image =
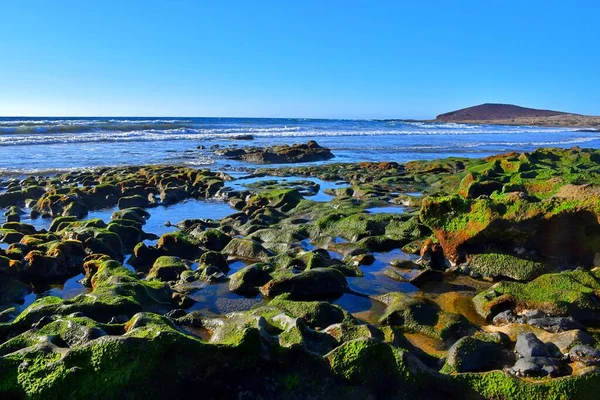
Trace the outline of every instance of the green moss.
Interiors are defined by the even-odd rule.
[[[385,387],[386,382],[396,379],[398,375],[397,368],[397,360],[390,346],[381,342],[370,340],[358,339],[343,344],[325,356],[329,362],[333,373],[354,384],[361,384],[369,385],[378,384]]]
[[[523,281],[530,280],[546,272],[548,268],[545,264],[505,254],[491,253],[479,254],[472,255],[469,259],[469,266],[471,270],[483,276],[492,278],[505,277],[516,280]]]
[[[418,332],[431,337],[443,340],[452,339],[457,339],[463,336],[473,333],[477,328],[472,324],[463,316],[459,314],[449,313],[442,311],[437,304],[428,299],[409,295],[399,292],[393,292],[375,298],[387,305],[385,312],[380,318],[380,322],[387,325],[396,326],[400,326],[407,330]]]
[[[582,322],[594,320],[594,314],[600,312],[600,307],[597,300],[597,294],[600,289],[600,283],[597,271],[570,271],[561,273],[547,274],[543,275],[528,283],[508,282],[500,282],[475,296],[474,303],[477,311],[485,317],[490,316],[499,303],[503,302],[514,305],[518,304],[530,308],[541,308],[553,313],[559,313],[565,315],[571,315]]]
[[[269,302],[270,306],[278,308],[285,311],[296,318],[302,318],[311,328],[319,327],[324,328],[332,324],[339,323],[345,321],[351,322],[355,320],[351,315],[338,306],[322,301],[296,301],[288,300],[288,295],[282,295],[275,298]]]
[[[595,398],[600,388],[600,377],[598,373],[590,373],[580,376],[541,379],[536,382],[530,382],[510,376],[501,371],[494,371],[483,373],[471,373],[459,374],[453,378],[453,383],[464,391],[465,398],[514,399],[541,400],[550,399],[589,398]]]

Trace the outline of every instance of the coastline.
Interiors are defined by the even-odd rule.
[[[486,397],[564,395],[563,386],[584,396],[598,389],[598,369],[579,353],[598,338],[595,328],[600,310],[592,298],[600,289],[600,231],[599,150],[542,148],[529,152],[500,154],[484,158],[450,158],[406,162],[365,162],[277,166],[235,174],[181,166],[121,166],[1,182],[0,204],[7,209],[1,230],[0,271],[5,286],[0,326],[1,390],[5,395],[75,393],[75,397],[93,396],[98,388],[88,382],[103,382],[103,393],[108,396],[129,388],[136,397],[168,388],[175,399],[201,388],[206,393],[226,398],[243,388],[261,396],[285,393],[320,393],[324,396],[376,393],[392,397],[404,392],[418,397],[433,392]],[[525,367],[513,348],[526,360],[525,333],[543,341],[547,358]],[[263,150],[296,158],[298,150],[330,157],[314,145]],[[552,356],[550,343],[568,357]],[[181,367],[163,369],[165,359]],[[35,345],[49,339],[45,348]]]

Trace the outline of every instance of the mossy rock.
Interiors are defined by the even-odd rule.
[[[310,300],[321,299],[331,297],[338,297],[348,290],[348,284],[343,274],[335,269],[327,268],[318,268],[290,276],[286,276],[272,280],[260,288],[261,293],[266,297],[273,298],[282,294],[289,294],[289,299],[300,300]]]
[[[529,281],[548,271],[549,267],[543,263],[529,260],[522,258],[506,254],[490,253],[484,254],[475,254],[468,257],[468,263],[470,270],[482,276],[495,279],[502,278],[507,278],[520,281]]]
[[[416,331],[431,337],[443,340],[456,340],[464,336],[472,334],[479,329],[465,318],[465,317],[459,314],[443,312],[437,304],[430,300],[422,297],[412,296],[399,292],[393,292],[374,298],[387,305],[385,312],[379,319],[382,324],[394,326],[400,326],[410,331]]]
[[[147,219],[151,216],[149,212],[144,209],[140,207],[131,207],[120,210],[116,211],[112,214],[111,219],[114,220],[120,219],[123,220],[132,220],[137,222],[141,224],[145,224]]]
[[[282,295],[275,298],[269,302],[269,306],[280,308],[296,318],[302,318],[310,328],[324,328],[328,326],[346,321],[350,322],[354,322],[354,318],[341,308],[328,302],[322,301],[290,301],[286,295]]]
[[[222,253],[228,255],[233,258],[244,260],[259,261],[266,261],[275,254],[274,253],[264,248],[260,243],[250,240],[237,238],[233,238],[222,251]]]
[[[502,281],[475,296],[473,300],[477,312],[486,318],[490,318],[499,312],[511,308],[519,307],[534,309],[542,309],[551,314],[562,315],[569,315],[581,322],[595,325],[600,323],[600,303],[597,298],[600,290],[600,278],[598,269],[591,271],[571,271],[543,275],[527,283]]]
[[[230,291],[243,295],[254,296],[259,293],[258,287],[262,286],[272,279],[271,273],[274,269],[272,265],[263,263],[257,263],[245,267],[230,276],[229,285]]]
[[[231,240],[230,236],[217,229],[212,228],[204,231],[197,236],[197,240],[199,244],[208,249],[214,251],[222,251]]]
[[[157,248],[161,250],[164,254],[168,255],[182,257],[180,258],[191,260],[196,259],[202,252],[198,242],[194,237],[182,232],[173,232],[164,234],[160,237],[157,244]]]
[[[396,354],[390,346],[384,343],[374,340],[357,339],[343,344],[324,357],[329,361],[332,372],[350,383],[360,385],[376,385],[384,387],[392,381],[397,379],[398,371]]]
[[[148,274],[148,279],[157,279],[163,281],[174,281],[178,279],[181,273],[189,269],[181,258],[173,256],[160,256],[154,263]]]
[[[484,372],[494,370],[501,370],[505,367],[514,365],[515,356],[504,344],[500,333],[491,334],[479,332],[472,336],[464,337],[460,339],[449,349],[446,361],[441,371],[443,373]]]

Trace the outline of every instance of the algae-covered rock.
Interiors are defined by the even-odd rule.
[[[222,252],[222,253],[230,256],[231,257],[243,260],[260,261],[266,261],[275,254],[274,253],[266,249],[259,243],[251,240],[237,238],[233,238],[225,247]]]
[[[441,371],[444,373],[482,372],[494,370],[500,370],[514,363],[514,355],[510,350],[506,348],[500,334],[495,334],[477,333],[475,335],[461,338],[449,349],[447,358],[444,366]]]
[[[271,273],[274,269],[272,265],[263,263],[257,263],[245,267],[230,276],[229,284],[229,288],[232,292],[244,295],[253,296],[259,293],[258,287],[262,286],[272,279]]]
[[[569,315],[584,323],[597,324],[599,319],[600,305],[597,294],[600,287],[598,271],[572,271],[543,275],[527,283],[523,283],[503,281],[496,284],[475,296],[474,302],[477,312],[486,318],[492,317],[500,311],[517,307],[543,310],[550,314],[559,315]]]
[[[289,294],[290,298],[297,299],[315,299],[340,296],[347,290],[348,286],[347,282],[343,274],[334,269],[328,269],[319,268],[308,271],[302,272],[296,275],[273,279],[259,289],[264,296],[272,298],[282,294]]]
[[[180,257],[182,258],[191,260],[197,258],[202,253],[202,249],[200,248],[199,244],[195,238],[182,232],[165,233],[160,237],[157,244],[157,248],[167,255]]]
[[[160,256],[154,263],[148,274],[148,279],[157,279],[163,281],[174,281],[178,279],[181,273],[188,269],[186,265],[181,258],[173,256]]]
[[[210,250],[216,251],[220,251],[224,249],[229,242],[231,241],[231,237],[227,235],[221,231],[217,229],[207,229],[201,233],[197,236],[197,240],[199,244],[206,248]]]
[[[471,255],[468,259],[468,263],[470,270],[482,276],[496,279],[504,277],[520,281],[527,281],[533,279],[547,271],[548,267],[542,263],[521,258],[505,254],[487,253],[485,254],[477,254]]]
[[[302,318],[310,328],[322,328],[348,320],[354,319],[345,311],[339,307],[323,301],[296,301],[288,300],[287,296],[283,295],[275,298],[269,302],[269,306],[280,308],[296,318]]]
[[[407,329],[422,333],[426,335],[444,340],[456,340],[467,335],[473,334],[478,328],[461,315],[442,311],[438,305],[429,299],[412,296],[399,292],[394,292],[375,297],[377,300],[387,305],[386,309],[380,320],[381,324],[396,326],[402,326]]]
[[[483,248],[493,252],[504,253],[512,249],[520,247],[537,255],[542,258],[565,264],[591,266],[600,246],[600,232],[599,225],[600,213],[599,198],[590,198],[578,200],[558,198],[551,198],[533,202],[508,193],[476,199],[466,199],[457,195],[439,198],[428,198],[424,200],[420,215],[420,220],[433,231],[443,248],[445,256],[455,263],[462,261],[466,252],[474,253]]]
[[[396,355],[390,346],[381,342],[373,340],[357,339],[343,344],[325,356],[329,362],[333,373],[352,383],[357,384],[372,385],[376,384],[385,387],[385,385],[396,378],[397,372],[397,366]]]

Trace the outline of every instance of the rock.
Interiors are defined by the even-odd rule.
[[[531,318],[527,319],[527,323],[531,325],[535,326],[554,333],[559,332],[582,328],[581,324],[576,321],[571,317],[543,317],[539,318]]]
[[[549,357],[549,353],[548,349],[544,343],[536,337],[536,335],[532,333],[526,333],[524,334],[520,334],[517,338],[515,346],[515,351],[519,356],[524,358],[539,357]]]
[[[237,238],[233,238],[225,247],[222,251],[222,253],[241,260],[262,261],[266,261],[275,254],[274,253],[264,248],[260,243],[250,240]]]
[[[137,271],[147,272],[151,267],[158,257],[164,255],[164,250],[158,248],[154,246],[147,246],[144,242],[140,242],[134,247],[132,255],[128,261],[128,263],[134,267]]]
[[[285,295],[274,298],[268,305],[276,307],[285,311],[296,318],[300,318],[310,327],[314,329],[319,328],[324,328],[334,324],[340,323],[347,319],[354,320],[351,316],[341,308],[328,302],[322,301],[294,301],[288,300]]]
[[[217,268],[221,272],[225,274],[229,272],[230,268],[225,257],[221,253],[212,251],[208,251],[200,256],[198,263],[198,269],[201,270],[211,267]]]
[[[230,236],[217,229],[208,229],[198,234],[200,235],[195,236],[200,244],[210,250],[217,251],[222,251],[227,245],[231,240]]]
[[[563,374],[564,368],[560,360],[546,357],[529,357],[519,359],[509,371],[513,374],[522,377],[539,377],[544,376],[557,377]]]
[[[578,344],[589,345],[593,343],[594,341],[593,337],[585,331],[578,329],[568,331],[555,333],[546,332],[538,334],[538,338],[547,344],[551,344],[556,347],[561,354],[567,354],[571,348]]]
[[[512,310],[506,310],[502,312],[493,317],[493,324],[497,326],[500,326],[515,323],[520,323],[524,322],[523,318],[519,318]]]
[[[551,260],[568,265],[592,266],[597,247],[593,245],[600,237],[596,208],[599,198],[591,196],[582,200],[552,198],[534,202],[527,199],[513,196],[509,192],[498,196],[467,199],[457,195],[445,197],[425,198],[420,213],[420,220],[433,231],[443,249],[445,255],[452,263],[459,263],[463,261],[468,250],[480,249],[495,253],[501,253],[506,249],[521,248],[536,255],[543,260]],[[535,276],[539,266],[528,270]],[[511,235],[505,235],[508,229]]]
[[[178,203],[190,197],[191,195],[187,189],[183,188],[166,188],[161,191],[159,198],[162,205],[166,206]]]
[[[600,350],[590,346],[586,345],[577,345],[572,348],[569,352],[569,357],[572,362],[581,362],[587,366],[600,364]]]
[[[434,302],[429,299],[418,296],[413,296],[400,292],[393,292],[373,298],[386,305],[385,311],[379,320],[381,324],[393,326],[403,326],[407,328],[424,334],[425,335],[443,340],[457,340],[462,337],[474,334],[479,329],[471,323],[462,315],[454,313],[445,312]]]
[[[229,285],[230,292],[231,291],[238,294],[249,296],[256,296],[259,292],[258,288],[270,281],[272,277],[270,273],[274,269],[270,264],[258,263],[243,268],[230,276]]]
[[[260,290],[264,296],[272,298],[282,294],[289,294],[291,299],[316,299],[339,296],[347,290],[348,284],[343,274],[336,270],[332,269],[322,269],[319,268],[303,272],[289,277],[276,278],[261,287]]]
[[[228,204],[233,208],[236,210],[243,210],[246,206],[247,205],[245,201],[243,199],[237,198],[233,198],[229,200]]]
[[[151,205],[147,197],[139,195],[134,195],[132,196],[121,197],[118,202],[118,206],[121,211],[128,208],[147,208]]]
[[[116,211],[112,214],[111,219],[114,220],[130,220],[135,221],[143,225],[147,222],[145,221],[150,218],[150,214],[142,208],[138,207],[130,207]]]
[[[231,159],[263,164],[275,164],[296,163],[320,161],[327,160],[333,158],[334,156],[329,149],[323,148],[313,141],[310,141],[306,144],[295,144],[290,146],[286,145],[262,148],[256,147],[248,147],[241,149],[220,149],[215,151],[216,154]]]
[[[441,372],[446,373],[459,372],[457,373],[470,372],[482,372],[494,370],[502,370],[505,366],[513,364],[515,358],[513,354],[503,346],[502,341],[501,334],[498,333],[494,334],[477,334],[473,336],[464,337],[458,340],[449,350],[446,362]]]
[[[26,264],[26,275],[33,279],[49,279],[69,276],[69,271],[66,265],[60,263],[58,259],[46,255],[40,251],[36,250],[32,250],[25,256],[24,260]]]
[[[24,235],[32,235],[36,234],[36,230],[34,226],[32,225],[19,222],[7,222],[2,225],[2,229],[5,230],[9,230],[18,232]]]
[[[497,279],[504,277],[520,281],[528,281],[535,278],[548,270],[548,267],[542,263],[528,260],[510,255],[494,253],[489,253],[485,254],[477,254],[471,255],[468,259],[469,268],[474,272],[488,278]]]
[[[157,279],[163,281],[174,281],[178,279],[180,274],[188,269],[186,265],[179,257],[169,256],[160,256],[154,263],[148,275],[148,279]]]
[[[347,381],[357,385],[371,385],[375,384],[384,386],[395,379],[395,369],[396,363],[393,351],[389,346],[379,341],[366,339],[358,339],[344,343],[325,356],[329,363],[331,368],[334,373]]]
[[[587,271],[576,270],[557,273],[545,274],[527,283],[503,281],[496,284],[476,295],[473,300],[477,312],[486,318],[490,318],[499,312],[508,309],[514,309],[517,304],[522,308],[539,309],[551,315],[567,315],[585,324],[596,324],[600,319],[600,303],[597,299],[596,293],[600,290],[600,270]]]
[[[229,137],[229,139],[234,140],[254,140],[254,136],[250,134],[246,134],[242,135],[236,135]]]
[[[165,254],[168,255],[180,257],[184,259],[193,260],[200,256],[203,252],[195,238],[182,232],[175,232],[171,233],[166,233],[160,237],[157,243],[157,248]]]
[[[444,255],[443,248],[439,245],[428,239],[423,245],[420,252],[420,258],[417,262],[417,264],[442,271],[448,268],[448,264]]]

